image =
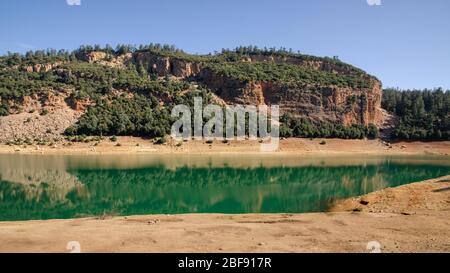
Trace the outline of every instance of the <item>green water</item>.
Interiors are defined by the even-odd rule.
[[[283,156],[147,156],[140,155],[130,156],[43,156],[21,155],[0,155],[0,220],[48,219],[106,215],[166,214],[189,213],[288,213],[325,211],[334,200],[363,194],[384,188],[446,175],[450,173],[450,157],[332,157],[328,158]]]

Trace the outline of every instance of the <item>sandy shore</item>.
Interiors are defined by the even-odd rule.
[[[76,143],[62,142],[54,144],[50,146],[26,145],[24,146],[0,144],[0,153],[45,154],[157,154],[171,153],[175,154],[231,154],[235,153],[256,154],[261,154],[260,149],[261,144],[257,141],[231,141],[227,143],[216,141],[209,143],[202,141],[175,142],[171,141],[163,145],[154,144],[153,140],[131,137],[118,137],[118,140],[114,142],[106,138],[99,143],[94,142],[86,143]],[[329,155],[356,154],[389,155],[404,154],[402,155],[423,154],[450,155],[450,141],[430,142],[406,142],[388,143],[378,140],[353,140],[331,139],[303,139],[291,138],[280,140],[280,144],[278,150],[272,153],[281,154],[312,155]]]
[[[0,222],[0,252],[67,252],[66,248],[68,241],[79,241],[82,252],[368,252],[367,245],[369,241],[379,241],[382,252],[450,252],[450,176],[440,178],[383,190],[359,197],[341,201],[327,213],[287,214],[251,214],[235,215],[213,214],[157,215],[123,217],[36,221]]]

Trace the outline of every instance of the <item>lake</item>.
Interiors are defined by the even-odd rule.
[[[0,220],[52,219],[112,215],[164,214],[193,213],[290,213],[326,211],[335,200],[363,194],[385,188],[442,176],[450,174],[450,158],[435,156],[347,156],[313,157],[309,156],[237,155],[196,156],[192,155],[66,155],[5,155],[0,155]]]

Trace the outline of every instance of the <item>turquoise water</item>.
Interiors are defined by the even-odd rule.
[[[0,220],[48,219],[108,215],[164,214],[191,213],[292,213],[326,211],[334,200],[363,194],[384,188],[446,175],[450,173],[450,158],[442,157],[334,157],[327,158],[286,156],[148,156],[141,155],[129,156],[48,156],[23,155],[0,155]]]

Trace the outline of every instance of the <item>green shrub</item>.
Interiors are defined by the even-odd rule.
[[[157,139],[154,143],[158,145],[161,145],[166,143],[167,142],[166,137],[162,136],[164,137],[161,137],[157,138]]]
[[[41,116],[44,116],[48,114],[50,112],[46,109],[42,109],[40,113]]]

